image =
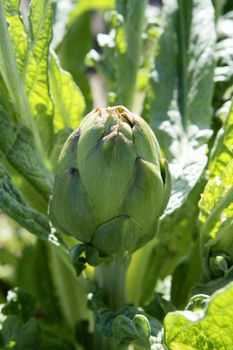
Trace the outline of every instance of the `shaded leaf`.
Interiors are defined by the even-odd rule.
[[[129,306],[123,307],[113,312],[104,304],[101,293],[96,293],[89,299],[89,306],[94,313],[96,325],[98,330],[104,335],[108,337],[113,337],[114,341],[120,346],[124,345],[129,345],[130,343],[134,343],[142,345],[147,347],[150,343],[152,336],[156,337],[161,329],[161,325],[160,322],[145,313],[144,310]]]
[[[29,318],[33,316],[35,309],[35,298],[31,295],[23,290],[18,288],[14,288],[14,289],[9,291],[7,295],[7,299],[6,303],[2,309],[1,312],[5,315],[14,315],[18,316],[25,322],[29,320]]]
[[[26,290],[31,294],[35,295],[36,299],[40,306],[43,317],[51,323],[58,323],[62,324],[62,315],[60,307],[57,293],[53,279],[53,277],[50,266],[51,264],[49,250],[50,252],[50,243],[39,240],[34,247],[28,247],[24,250],[23,255],[18,267],[17,274],[17,285]]]
[[[1,331],[4,341],[5,345],[5,349],[9,349],[13,348],[15,350],[40,350],[40,330],[39,325],[37,320],[32,318],[25,323],[17,316],[8,316],[6,320],[3,323],[3,327]]]
[[[38,153],[33,146],[33,137],[30,131],[18,123],[10,123],[8,116],[4,110],[0,108],[0,122],[1,126],[0,135],[0,148],[4,155],[12,166],[34,186],[37,191],[41,193],[46,200],[48,200],[51,191],[52,181],[51,175],[44,165],[40,158]]]
[[[48,218],[44,215],[31,208],[26,205],[17,189],[12,183],[9,176],[6,171],[4,167],[0,163],[0,209],[2,210],[9,216],[15,220],[29,231],[40,237],[38,238],[47,239],[50,232],[50,228]]]

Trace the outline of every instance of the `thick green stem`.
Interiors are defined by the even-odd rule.
[[[113,311],[125,305],[126,301],[126,275],[127,269],[129,262],[129,256],[124,255],[120,255],[115,257],[110,263],[101,265],[96,268],[95,277],[96,282],[103,292],[105,304]]]
[[[103,264],[97,267],[95,273],[95,279],[98,285],[101,289],[103,293],[105,303],[113,312],[126,304],[126,274],[130,259],[128,255],[122,255],[120,256],[116,256],[111,262],[107,264]],[[96,348],[103,350],[120,350],[114,343],[111,338],[108,338],[96,332],[95,337],[95,344]],[[126,349],[128,348],[121,348],[121,350]]]

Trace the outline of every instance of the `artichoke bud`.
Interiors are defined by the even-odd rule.
[[[140,117],[130,112],[124,106],[118,106],[94,110],[84,118],[79,128],[70,135],[63,148],[56,167],[54,185],[50,200],[49,213],[53,226],[59,231],[73,236],[84,243],[98,250],[101,256],[112,256],[126,252],[132,252],[140,247],[153,238],[159,217],[164,210],[170,197],[171,185],[171,179],[167,162],[161,159],[160,149],[154,133],[145,121]]]
[[[209,265],[212,276],[216,278],[224,276],[227,272],[230,266],[231,260],[230,256],[223,252],[215,252],[209,259]]]

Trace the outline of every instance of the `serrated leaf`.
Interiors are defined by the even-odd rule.
[[[14,51],[18,69],[21,76],[24,66],[26,58],[28,47],[28,42],[23,22],[19,15],[20,0],[8,0],[4,2],[4,6],[6,17],[9,27],[9,33]]]
[[[210,239],[214,239],[218,231],[225,221],[233,217],[233,161],[231,161],[226,168],[221,178],[217,177],[213,179],[209,180],[204,190],[203,194],[199,203],[200,212],[199,216],[199,220],[202,226],[201,231],[202,237],[204,242],[206,242]]]
[[[144,347],[148,348],[150,345],[150,340],[151,332],[150,325],[148,319],[144,315],[136,314],[132,320],[123,315],[119,315],[114,319],[112,327],[113,335],[117,344],[121,346],[123,345],[127,345],[131,343],[135,343]]]
[[[0,107],[0,122],[1,126],[0,135],[0,148],[4,155],[7,159],[10,164],[24,177],[32,184],[38,192],[42,193],[43,197],[48,200],[51,190],[52,183],[52,179],[51,175],[44,165],[40,158],[38,153],[33,146],[33,137],[30,131],[19,123],[11,123],[9,118],[5,111]]]
[[[30,7],[30,15],[29,15],[31,39],[31,44],[28,53],[26,65],[24,72],[24,78],[26,91],[33,115],[36,119],[37,124],[45,149],[48,154],[51,149],[52,145],[52,133],[53,135],[52,125],[53,105],[49,94],[48,75],[48,64],[49,46],[52,36],[52,17],[50,4],[48,0],[32,0]]]
[[[26,205],[17,189],[12,183],[9,176],[6,171],[4,167],[0,163],[0,209],[6,213],[9,216],[18,222],[22,226],[39,237],[47,240],[50,232],[50,228],[49,223],[47,216],[40,213]]]
[[[156,337],[161,329],[161,323],[154,318],[146,314],[143,309],[137,309],[136,307],[128,306],[123,307],[113,312],[104,304],[101,293],[95,293],[89,300],[89,305],[90,309],[94,311],[96,325],[98,330],[104,335],[108,337],[113,337],[113,340],[120,346],[132,343],[139,344],[148,347],[151,337]]]
[[[50,62],[50,77],[51,91],[55,105],[54,108],[54,127],[55,133],[63,128],[69,128],[76,129],[79,125],[83,116],[85,108],[85,103],[84,98],[80,90],[73,80],[72,76],[61,68],[57,57],[52,56]]]
[[[167,208],[168,215],[182,204],[200,176],[207,161],[205,143],[210,135],[211,103],[213,88],[214,58],[215,30],[213,5],[210,0],[198,0],[190,1],[169,0],[164,2],[164,20],[163,31],[158,44],[158,54],[155,58],[153,70],[145,103],[144,116],[150,123],[155,132],[161,146],[171,164],[171,169],[174,179],[172,196]],[[205,31],[199,30],[202,26],[209,29]]]
[[[204,311],[186,311],[170,313],[166,316],[164,321],[165,327],[165,343],[170,350],[200,350],[207,349],[220,350],[231,349],[233,342],[233,327],[232,318],[233,306],[232,302],[233,294],[233,286],[231,282],[227,287],[220,290],[215,293]]]
[[[6,18],[2,0],[0,0],[0,34],[1,38],[0,47],[0,70],[6,86],[8,90],[9,96],[14,108],[16,118],[21,121],[23,125],[30,129],[34,137],[34,142],[41,156],[44,152],[42,145],[41,137],[36,126],[35,119],[33,118],[31,106],[29,104],[28,98],[25,89],[25,80],[24,82],[25,71],[28,61],[28,57],[29,47],[25,58],[25,51],[26,47],[25,40],[25,34],[22,28],[23,24],[19,16],[19,2],[12,0],[9,4],[13,6],[7,6],[6,9],[8,12],[8,23]],[[18,23],[15,27],[12,22],[10,27],[10,20],[15,21]],[[19,24],[21,28],[17,28]],[[18,33],[17,29],[21,30]]]

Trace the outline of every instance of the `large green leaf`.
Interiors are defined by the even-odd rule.
[[[17,117],[32,133],[34,138],[34,142],[38,150],[42,155],[49,152],[52,145],[52,103],[49,94],[47,76],[47,67],[49,44],[51,37],[51,15],[50,6],[47,0],[41,1],[35,0],[31,2],[30,20],[32,24],[29,31],[30,35],[27,35],[20,14],[19,6],[21,2],[12,0],[6,1],[3,6],[2,0],[0,2],[0,33],[1,37],[0,50],[0,70],[5,83]]]
[[[233,306],[232,302],[233,294],[233,286],[231,282],[227,287],[216,292],[212,297],[208,305],[204,310],[186,311],[170,313],[165,317],[165,335],[164,337],[165,343],[170,350],[201,350],[205,349],[220,350],[231,349],[233,342],[233,325],[232,320]]]
[[[168,0],[164,2],[164,17],[163,32],[158,43],[158,52],[154,62],[154,69],[152,73],[145,103],[144,117],[149,121],[157,136],[160,144],[170,162],[173,176],[173,189],[171,199],[168,205],[167,212],[171,212],[180,206],[196,183],[202,172],[207,160],[205,143],[210,134],[211,108],[211,102],[213,90],[215,28],[213,5],[210,0],[190,0],[186,1]],[[199,30],[205,26],[206,30]]]
[[[19,192],[16,188],[12,183],[9,176],[6,171],[4,167],[0,164],[0,209],[12,218],[17,221],[20,225],[24,227],[29,231],[35,234],[40,238],[44,239],[48,239],[50,228],[48,219],[46,215],[40,213],[26,205]]]
[[[80,90],[73,80],[72,76],[67,72],[61,69],[58,59],[52,55],[50,65],[50,79],[51,91],[55,105],[54,106],[54,127],[56,132],[63,128],[69,128],[76,129],[79,125],[84,113],[85,107],[85,103],[84,98]]]
[[[49,46],[52,36],[52,17],[50,4],[48,0],[32,0],[30,7],[30,13],[29,17],[30,25],[30,46],[27,54],[27,58],[23,74],[23,81],[25,84],[26,91],[33,115],[36,119],[37,126],[39,130],[43,143],[45,149],[48,154],[51,149],[52,145],[53,119],[52,121],[53,111],[53,106],[49,92],[48,75],[48,64]]]

